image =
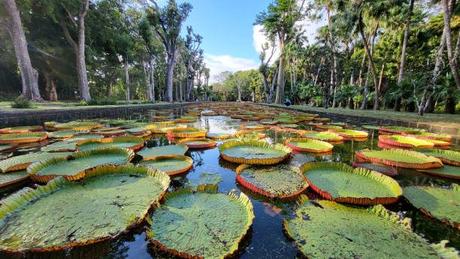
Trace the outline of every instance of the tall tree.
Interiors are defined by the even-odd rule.
[[[449,65],[450,66],[452,75],[454,79],[456,85],[459,90],[460,88],[460,75],[458,69],[458,61],[455,54],[453,49],[452,42],[451,21],[452,13],[455,8],[456,0],[441,0],[441,3],[444,14],[444,27],[443,32],[445,39]]]
[[[11,38],[13,42],[15,53],[19,68],[22,82],[22,95],[27,98],[38,101],[42,100],[39,90],[38,85],[38,73],[32,66],[31,60],[29,54],[27,42],[24,31],[19,11],[17,6],[15,0],[3,0],[3,4],[9,19],[6,20],[7,24],[9,27],[9,33]]]
[[[275,103],[280,104],[284,102],[285,74],[285,57],[284,53],[286,44],[295,38],[299,30],[295,25],[299,21],[304,17],[304,8],[305,0],[302,0],[299,4],[297,0],[276,0],[275,2],[269,5],[267,11],[264,11],[259,14],[256,19],[256,24],[259,24],[263,26],[265,31],[268,35],[270,37],[276,38],[280,52],[278,68],[277,87],[275,101]]]
[[[173,102],[173,87],[174,69],[176,62],[178,40],[182,25],[188,16],[192,8],[192,6],[188,3],[177,4],[175,0],[169,0],[167,5],[161,9],[154,0],[150,0],[154,4],[154,8],[150,9],[150,12],[148,16],[148,20],[161,40],[166,51],[167,59],[166,93],[167,101]]]
[[[192,26],[187,26],[187,34],[185,39],[184,46],[183,57],[187,73],[186,80],[186,97],[187,101],[192,100],[192,95],[193,85],[197,71],[201,66],[202,61],[203,63],[203,51],[200,47],[202,41],[202,37],[198,34],[193,32]]]

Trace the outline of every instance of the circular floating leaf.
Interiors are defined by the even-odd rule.
[[[376,172],[367,170],[363,168],[358,168],[354,169],[346,164],[326,162],[315,162],[311,163],[305,163],[300,170],[304,173],[311,188],[325,199],[348,203],[365,205],[374,204],[387,204],[396,202],[402,194],[402,190],[397,181],[392,178]]]
[[[418,134],[424,132],[425,132],[425,130],[416,128],[405,127],[399,126],[384,126],[379,129],[379,134]]]
[[[286,199],[295,197],[307,189],[308,185],[305,177],[286,165],[268,166],[256,166],[258,167],[243,164],[236,168],[237,177],[236,178],[237,182],[246,188],[254,192],[270,198],[275,198]]]
[[[437,158],[429,156],[419,152],[407,150],[398,149],[394,149],[388,150],[364,150],[356,152],[356,157],[359,162],[365,162],[369,161],[373,163],[382,164],[390,166],[405,168],[416,169],[429,169],[442,167],[442,162]]]
[[[305,133],[303,136],[307,138],[319,140],[324,141],[331,143],[338,143],[343,141],[344,139],[344,138],[336,133],[332,132],[307,132],[309,133]]]
[[[370,125],[363,125],[361,126],[363,129],[370,130],[379,130],[380,128],[380,126]]]
[[[80,135],[76,135],[71,138],[65,140],[68,142],[79,142],[87,140],[95,140],[104,138],[104,136],[103,135],[95,134],[84,134]]]
[[[304,138],[294,138],[292,139],[288,139],[285,144],[293,150],[296,151],[301,152],[322,153],[331,152],[333,148],[333,145],[327,142],[312,139]]]
[[[59,141],[45,146],[40,149],[41,151],[50,152],[72,152],[76,151],[77,147],[76,143],[74,142],[63,141]]]
[[[42,131],[44,127],[40,126],[18,126],[16,127],[9,127],[0,129],[0,134],[13,133],[11,134],[25,133],[37,131]]]
[[[0,189],[3,188],[22,182],[28,179],[29,176],[25,170],[21,170],[23,171],[19,171],[4,173],[0,173]]]
[[[367,140],[368,134],[367,132],[358,130],[344,129],[330,129],[328,130],[336,133],[341,136],[346,140],[350,140],[361,141]]]
[[[124,136],[122,137],[105,138],[98,140],[88,140],[80,142],[77,145],[79,151],[85,151],[104,148],[124,148],[129,149],[135,151],[141,149],[144,145],[144,141],[141,137],[129,136]]]
[[[161,199],[169,185],[169,177],[164,173],[140,167],[130,166],[104,166],[91,171],[84,180],[77,182],[71,182],[63,178],[55,179],[46,185],[24,193],[7,198],[0,208],[0,250],[12,252],[35,251],[46,251],[66,249],[77,246],[86,245],[117,237],[128,229],[141,223],[147,214],[150,207]]]
[[[206,136],[206,131],[201,130],[196,128],[188,127],[186,128],[174,128],[169,131],[172,135],[173,137],[178,138],[201,138]]]
[[[155,159],[142,161],[138,164],[141,166],[145,166],[146,167],[164,172],[170,176],[176,175],[184,173],[188,171],[192,168],[193,164],[193,160],[187,156],[178,155],[173,157],[169,156],[163,157],[156,157]]]
[[[191,192],[190,190],[185,189],[167,195],[165,203],[155,210],[151,218],[153,223],[147,232],[150,242],[160,249],[174,255],[189,258],[223,258],[232,254],[237,251],[239,243],[248,231],[253,221],[254,216],[252,204],[246,195],[242,193],[238,196],[232,193],[227,195],[219,193]]]
[[[419,169],[418,171],[432,175],[440,177],[448,178],[453,179],[460,179],[460,167],[444,165],[443,167],[434,169]]]
[[[183,155],[187,152],[188,148],[186,145],[180,144],[176,144],[178,145],[169,145],[156,147],[152,147],[150,148],[146,147],[141,150],[137,153],[138,155],[142,156],[143,160],[150,160],[154,159],[158,157],[163,157],[167,156],[172,157],[179,155]]]
[[[70,121],[72,122],[62,123],[57,123],[53,125],[52,126],[53,129],[60,130],[75,130],[79,131],[86,130],[90,130],[100,128],[103,126],[97,122],[91,121]]]
[[[223,133],[212,133],[208,132],[206,135],[206,137],[211,139],[218,140],[222,140],[231,138],[232,136],[231,134]]]
[[[335,129],[338,130],[343,129],[343,127],[338,125],[331,125],[327,124],[325,125],[315,125],[315,128],[322,130],[331,130],[329,129],[333,130]]]
[[[282,161],[288,157],[291,153],[291,149],[283,145],[278,144],[274,145],[269,144],[263,141],[247,140],[230,140],[226,142],[219,146],[220,153],[222,158],[230,162],[244,164],[256,164],[269,165],[276,164]]]
[[[44,140],[48,138],[48,136],[46,132],[33,132],[31,133],[18,133],[4,134],[0,134],[0,144],[21,144],[39,142]]]
[[[4,152],[9,151],[15,148],[17,146],[10,144],[0,144],[0,152]]]
[[[212,140],[204,138],[187,138],[179,141],[180,144],[184,144],[189,147],[188,148],[192,149],[196,149],[211,148],[216,146],[218,144],[213,140]]]
[[[110,137],[121,136],[126,135],[127,131],[125,129],[115,128],[103,128],[101,129],[96,130],[98,131],[94,131],[94,133],[102,135],[106,137]]]
[[[404,197],[415,207],[421,210],[425,214],[429,216],[451,225],[460,230],[460,187],[455,184],[449,189],[439,187],[419,186],[411,186],[404,188]]]
[[[293,239],[304,256],[311,258],[442,258],[456,258],[458,255],[454,248],[444,248],[445,242],[435,245],[431,245],[425,240],[411,231],[409,220],[401,221],[398,215],[386,210],[381,204],[367,209],[344,206],[331,201],[322,200],[315,202],[305,202],[299,205],[294,217],[283,222],[287,235]]]
[[[53,158],[65,157],[70,155],[73,153],[68,152],[56,153],[38,152],[36,153],[32,153],[16,156],[11,157],[0,161],[0,173],[12,172],[13,171],[25,170],[32,163],[48,159]]]
[[[99,149],[75,153],[66,157],[54,158],[49,159],[32,164],[26,169],[31,176],[31,179],[35,181],[45,183],[58,176],[63,176],[69,180],[78,180],[84,177],[88,171],[99,166],[106,165],[120,165],[128,163],[133,158],[134,154],[131,150],[116,148],[109,148],[105,149]]]
[[[419,139],[414,137],[399,135],[381,135],[377,138],[379,138],[379,145],[382,144],[386,147],[405,148],[433,148],[434,146],[433,142],[427,140]]]
[[[60,131],[56,131],[48,133],[49,137],[55,139],[67,139],[72,137],[77,134],[82,133],[82,131],[70,130],[58,130]]]
[[[396,176],[398,175],[398,171],[393,167],[383,165],[368,163],[361,163],[353,162],[352,166],[356,168],[357,167],[364,168],[369,170],[378,172],[384,174],[388,176]]]
[[[418,138],[425,139],[438,140],[447,142],[451,142],[452,140],[452,136],[447,134],[442,134],[427,132],[421,132],[415,135],[414,136]]]
[[[439,158],[442,162],[446,164],[460,167],[460,152],[451,150],[432,150],[428,151],[423,151],[424,154],[435,157]]]

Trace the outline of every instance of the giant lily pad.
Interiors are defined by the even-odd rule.
[[[422,153],[414,151],[397,149],[385,150],[363,150],[356,152],[356,157],[359,162],[365,162],[369,161],[373,163],[382,164],[390,166],[405,168],[416,169],[429,169],[442,167],[442,162],[437,158],[430,156],[428,156]]]
[[[460,230],[460,186],[455,184],[451,188],[447,188],[424,186],[411,186],[404,188],[404,197],[409,200],[410,203],[427,215],[449,224]]]
[[[19,171],[4,173],[0,173],[0,189],[9,186],[22,182],[28,179],[29,176],[25,170],[21,170],[23,171]]]
[[[433,150],[429,151],[423,151],[424,154],[435,157],[439,158],[442,162],[446,164],[460,167],[460,152],[451,150]]]
[[[434,143],[430,141],[416,138],[415,137],[399,135],[380,135],[379,138],[379,145],[384,148],[392,148],[390,147],[399,148],[430,148],[434,147]]]
[[[268,166],[252,166],[243,164],[237,167],[236,171],[237,175],[236,179],[239,184],[254,192],[270,198],[276,198],[285,199],[295,197],[307,189],[308,185],[305,177],[298,172],[286,165]]]
[[[331,143],[338,143],[343,141],[344,139],[344,138],[336,133],[332,132],[307,132],[309,133],[305,133],[303,136],[307,138],[319,140],[324,141]]]
[[[183,144],[187,146],[188,148],[193,149],[197,149],[212,148],[216,146],[217,144],[214,140],[203,138],[187,138],[179,141],[180,144]]]
[[[323,141],[305,138],[292,138],[294,139],[290,139],[286,140],[285,144],[293,150],[296,151],[301,152],[322,153],[331,152],[333,148],[333,145],[327,142]]]
[[[285,220],[284,225],[287,235],[293,239],[303,255],[309,258],[457,258],[458,254],[454,249],[445,247],[446,242],[436,245],[431,245],[425,240],[410,230],[410,220],[400,220],[399,216],[387,210],[381,204],[370,208],[359,208],[351,207],[324,200],[315,202],[305,201],[299,205],[293,218]]]
[[[347,129],[329,129],[329,131],[336,133],[341,136],[346,140],[364,141],[367,140],[368,134],[366,131],[355,130]]]
[[[189,258],[224,258],[236,252],[238,248],[238,245],[249,229],[252,224],[254,216],[252,204],[246,195],[242,194],[238,195],[231,193],[227,195],[219,193],[193,192],[189,190],[185,189],[167,195],[165,203],[152,214],[152,224],[147,233],[149,239],[156,247],[173,255]]]
[[[222,158],[230,162],[244,164],[262,164],[269,165],[276,164],[282,161],[288,157],[291,153],[291,149],[283,145],[278,144],[274,145],[269,144],[263,141],[247,140],[231,140],[226,142],[219,146],[220,153]]]
[[[59,142],[55,142],[42,147],[40,150],[42,151],[49,152],[72,152],[76,151],[77,147],[76,142],[60,141]]]
[[[398,172],[396,168],[388,166],[378,164],[366,163],[361,163],[353,162],[352,166],[356,168],[357,167],[364,168],[369,170],[378,172],[384,174],[388,176],[394,176],[398,175]]]
[[[311,163],[305,163],[300,170],[304,173],[311,188],[325,199],[348,203],[365,205],[372,204],[386,204],[396,202],[402,194],[402,190],[397,181],[385,175],[362,168],[358,168],[354,169],[346,164],[326,162],[315,162]]]
[[[79,151],[85,151],[104,148],[113,148],[111,147],[120,148],[124,148],[129,149],[134,151],[138,150],[144,146],[144,141],[141,137],[129,136],[122,137],[105,138],[98,140],[88,140],[79,142],[77,145]]]
[[[18,126],[14,127],[0,128],[0,134],[11,133],[16,134],[21,133],[25,133],[37,131],[42,131],[44,127],[40,126]]]
[[[49,137],[55,139],[67,139],[72,137],[77,134],[82,133],[85,131],[67,130],[59,130],[61,131],[56,131],[48,133]]]
[[[53,158],[65,157],[73,153],[68,152],[54,153],[40,152],[32,153],[16,156],[11,157],[0,161],[0,173],[3,173],[15,171],[24,170],[31,164],[35,162]]]
[[[69,180],[78,180],[84,177],[88,171],[96,167],[104,165],[120,165],[128,163],[133,158],[134,154],[131,150],[116,148],[107,148],[75,153],[66,157],[57,158],[53,158],[38,162],[31,165],[26,169],[31,176],[31,179],[35,181],[45,183],[58,176],[63,176]]]
[[[11,252],[60,250],[82,245],[86,245],[117,237],[128,229],[141,223],[147,214],[150,207],[159,201],[169,186],[169,177],[164,173],[140,167],[128,166],[104,166],[91,171],[84,180],[77,182],[72,182],[62,178],[55,179],[46,185],[6,199],[0,209],[0,250]]]
[[[76,131],[90,130],[103,127],[102,126],[102,125],[97,122],[91,121],[70,121],[72,122],[60,123],[59,123],[52,125],[52,128],[58,130],[78,130]]]
[[[424,132],[425,132],[425,130],[416,128],[405,127],[401,126],[383,126],[379,129],[379,133],[382,134],[418,134]]]
[[[0,144],[21,144],[39,142],[44,140],[48,138],[48,136],[46,132],[32,132],[30,133],[18,133],[4,134],[0,134]]]
[[[427,132],[421,132],[413,136],[423,139],[438,140],[447,142],[451,142],[452,140],[452,136],[447,134],[442,134]]]
[[[187,146],[182,144],[177,144],[179,145],[168,145],[164,146],[152,147],[151,148],[145,147],[137,153],[139,155],[143,157],[143,160],[149,160],[154,159],[161,156],[162,157],[168,156],[173,157],[177,155],[183,155],[187,152],[188,148]]]
[[[138,164],[141,166],[144,166],[152,169],[159,170],[164,172],[170,176],[181,174],[186,172],[190,170],[193,165],[193,161],[190,157],[181,155],[176,156],[156,157],[155,159],[142,161]]]
[[[443,167],[434,169],[419,169],[418,171],[435,176],[453,179],[460,179],[460,167],[444,165]]]

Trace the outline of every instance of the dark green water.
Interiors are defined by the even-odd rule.
[[[294,258],[300,256],[293,242],[283,233],[282,224],[284,218],[289,216],[295,208],[295,202],[285,203],[267,200],[251,193],[236,184],[234,170],[237,165],[220,160],[218,148],[204,150],[188,151],[187,154],[194,159],[194,168],[184,176],[173,178],[171,190],[183,187],[187,182],[199,179],[202,173],[213,173],[221,176],[222,180],[219,184],[219,192],[226,192],[235,189],[245,192],[252,200],[255,216],[254,222],[249,234],[241,245],[239,253],[235,256],[239,258]],[[131,231],[117,240],[58,253],[36,254],[25,255],[29,257],[47,257],[60,258],[64,256],[79,258],[166,258],[149,247],[142,229],[146,226],[140,226],[139,228]],[[460,232],[433,219],[426,218],[403,199],[397,203],[386,207],[391,210],[397,212],[402,216],[413,218],[412,224],[415,232],[423,236],[431,242],[438,242],[445,239],[450,240],[450,245],[460,249]],[[366,148],[376,148],[377,143],[374,137],[366,142],[348,142],[334,146],[333,154],[324,156],[313,156],[306,154],[296,154],[286,163],[299,164],[310,161],[331,161],[349,163],[353,160],[355,151]],[[448,185],[455,181],[437,178],[413,171],[402,171],[395,179],[403,186],[414,185]],[[203,117],[193,126],[205,128],[210,132],[232,132],[239,128],[240,122],[226,117],[214,116],[212,117]],[[281,143],[288,135],[267,130],[267,135],[271,141]],[[147,142],[148,146],[168,145],[168,140],[163,137],[153,137]],[[311,198],[318,198],[313,192],[307,191],[307,195]],[[142,118],[142,115],[132,115],[136,119]],[[1,259],[7,255],[0,255]]]

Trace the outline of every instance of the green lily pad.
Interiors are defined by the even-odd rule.
[[[329,142],[339,142],[343,141],[343,137],[333,132],[309,132],[303,135],[303,136],[307,138],[319,140]]]
[[[19,171],[4,173],[0,173],[0,189],[11,185],[14,184],[21,182],[25,180],[29,177],[26,171],[24,170],[20,171]]]
[[[293,218],[285,220],[284,225],[287,235],[293,239],[303,255],[309,258],[457,258],[458,254],[453,248],[444,248],[446,241],[438,245],[431,245],[421,237],[411,231],[409,219],[401,221],[397,215],[387,210],[381,205],[377,205],[370,208],[358,208],[341,205],[331,201],[321,200],[316,202],[305,201],[299,205]]]
[[[460,179],[460,167],[444,165],[443,167],[434,169],[421,169],[417,171],[440,177],[442,177],[454,179]]]
[[[153,169],[162,171],[171,176],[184,173],[191,169],[193,162],[192,158],[185,156],[179,155],[172,157],[169,156],[165,157],[158,157],[152,160],[144,160],[139,162],[139,166],[144,166]]]
[[[83,141],[77,144],[78,150],[81,151],[87,151],[96,149],[111,148],[122,148],[126,149],[137,150],[143,147],[144,141],[142,138],[133,136],[124,136],[120,137],[106,138],[98,140],[91,140]]]
[[[304,176],[303,176],[292,168],[286,165],[268,166],[257,166],[241,165],[236,168],[237,175],[236,179],[239,184],[254,192],[270,198],[280,198],[282,199],[295,197],[307,189],[308,185]]]
[[[185,189],[167,195],[165,203],[155,210],[152,216],[152,225],[147,231],[148,238],[155,246],[173,255],[181,255],[182,257],[223,258],[232,254],[238,249],[238,245],[249,229],[252,224],[254,216],[252,204],[246,195],[242,194],[238,195],[231,193],[227,195],[219,193],[193,192],[189,190]]]
[[[396,202],[402,194],[402,190],[397,181],[385,175],[362,168],[354,168],[342,163],[321,162],[305,163],[300,169],[305,175],[311,188],[316,192],[320,194],[323,198],[340,202],[366,205],[371,204],[384,204]]]
[[[220,153],[223,159],[231,162],[243,164],[263,164],[267,165],[276,164],[282,161],[288,157],[291,152],[291,149],[283,145],[278,144],[274,145],[269,144],[263,141],[249,140],[231,140],[226,142],[219,146]]]
[[[55,179],[46,185],[6,199],[0,209],[0,250],[13,252],[58,250],[90,244],[119,236],[129,228],[137,225],[142,222],[151,206],[159,201],[169,186],[169,177],[163,173],[135,166],[105,166],[93,171],[84,180],[77,182],[72,182],[62,178]]]
[[[48,134],[50,138],[59,139],[63,139],[70,138],[77,134],[82,133],[82,131],[70,130],[59,130],[61,131],[57,131],[51,132]]]
[[[73,138],[66,139],[66,141],[71,142],[79,142],[89,140],[93,140],[105,138],[104,137],[103,135],[95,134],[81,134],[71,137]]]
[[[424,154],[435,157],[440,158],[443,163],[460,167],[460,152],[451,150],[431,150],[429,151],[423,151]]]
[[[404,168],[421,169],[429,169],[442,167],[442,162],[437,158],[430,156],[424,154],[419,152],[409,150],[395,149],[387,149],[385,150],[362,150],[357,152],[356,155],[358,162],[364,162],[369,161],[373,163],[383,164],[385,165]]]
[[[27,168],[32,163],[52,158],[65,157],[73,153],[67,152],[54,153],[40,152],[32,153],[16,156],[11,157],[0,161],[0,173],[23,170]]]
[[[0,144],[0,152],[4,152],[12,149],[16,146],[8,144],[7,144]]]
[[[31,132],[29,133],[18,133],[4,134],[0,134],[0,144],[19,144],[30,143],[39,142],[45,140],[48,136],[46,132]]]
[[[187,146],[182,144],[177,144],[179,145],[170,145],[148,148],[150,147],[145,147],[138,152],[137,154],[143,157],[143,160],[149,160],[154,159],[157,157],[183,155],[187,152],[188,148]]]
[[[420,133],[425,132],[425,130],[416,128],[405,127],[401,126],[381,126],[379,130],[380,132],[398,134],[416,134]]]
[[[457,228],[460,228],[460,186],[455,184],[451,188],[447,188],[424,186],[411,186],[404,188],[404,197],[415,207],[419,209],[424,213],[430,216],[447,223]]]
[[[427,140],[415,138],[415,137],[400,135],[380,135],[379,138],[379,143],[384,143],[382,144],[398,147],[398,146],[402,147],[415,148],[431,148],[434,146],[433,142]]]
[[[59,130],[89,130],[93,129],[100,128],[103,126],[99,123],[94,121],[70,121],[72,122],[60,123],[59,123],[52,125],[52,128]]]
[[[292,139],[288,139],[285,144],[294,150],[300,152],[305,152],[320,153],[331,152],[334,146],[331,144],[327,142],[313,139],[303,138],[294,138]]]
[[[71,152],[76,151],[77,147],[76,143],[74,142],[63,141],[59,141],[45,146],[40,149],[41,151],[50,152]]]
[[[58,176],[63,176],[67,179],[72,180],[78,180],[84,177],[89,170],[103,165],[118,165],[127,164],[133,158],[134,154],[132,151],[126,149],[114,148],[110,148],[106,149],[99,149],[88,151],[75,153],[67,157],[53,158],[38,162],[31,165],[26,169],[31,176],[32,180],[45,183]]]

